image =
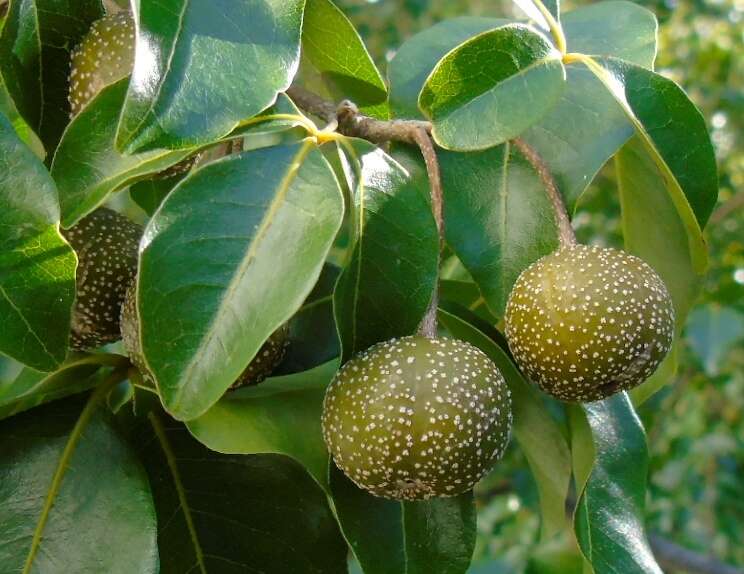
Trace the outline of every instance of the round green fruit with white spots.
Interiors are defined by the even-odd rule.
[[[142,227],[114,211],[106,208],[99,208],[68,230],[61,231],[78,256],[78,266],[76,276],[76,299],[72,317],[71,348],[79,351],[90,350],[120,339],[119,321],[121,308],[127,289],[136,276],[139,240],[142,234]]]
[[[72,53],[70,78],[69,99],[73,116],[80,112],[90,100],[94,98],[103,88],[129,75],[133,67],[135,42],[135,27],[131,15],[124,10],[104,17],[93,23],[89,31]]]
[[[598,400],[639,385],[653,373],[670,349],[674,333],[674,309],[670,295],[662,280],[651,267],[639,258],[614,249],[576,245],[563,248],[542,258],[522,272],[517,280],[507,303],[505,319],[508,344],[518,364],[526,374],[546,392],[564,401],[581,402]]]
[[[413,500],[457,495],[470,489],[490,469],[506,448],[512,420],[510,393],[500,372],[489,358],[476,347],[456,339],[412,336],[380,343],[355,356],[341,368],[327,389],[323,407],[322,422],[324,438],[336,464],[354,483],[375,495],[398,500]]]
[[[281,362],[285,355],[288,342],[289,332],[289,327],[285,324],[275,331],[263,345],[253,359],[231,387],[233,389],[244,386],[257,385],[265,380]],[[132,363],[140,372],[144,380],[151,386],[155,386],[154,379],[143,357],[139,339],[139,320],[136,305],[136,284],[134,281],[127,291],[124,303],[121,310],[121,333],[124,346]]]

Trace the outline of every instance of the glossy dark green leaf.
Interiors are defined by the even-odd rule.
[[[315,287],[296,314],[290,319],[288,341],[284,358],[274,371],[275,375],[299,373],[313,368],[340,356],[340,345],[333,310],[333,293],[341,268],[326,263]]]
[[[519,135],[542,118],[556,102],[564,88],[566,74],[560,56],[545,37],[523,24],[510,24],[477,35],[451,51],[438,63],[427,79],[419,97],[419,107],[433,123],[432,135],[439,145],[447,149],[474,150],[492,147]]]
[[[189,151],[154,150],[133,155],[124,155],[115,150],[114,144],[117,123],[127,91],[128,79],[124,79],[105,88],[74,118],[65,131],[54,156],[51,172],[58,186],[64,227],[70,227],[103,203],[110,193],[129,184],[139,178],[156,173],[176,164],[193,152]]]
[[[459,317],[440,310],[439,315],[441,325],[453,336],[465,340],[478,347],[492,359],[504,377],[512,394],[513,425],[512,432],[526,457],[538,487],[540,498],[543,537],[548,538],[564,530],[566,526],[565,506],[571,475],[571,459],[569,450],[560,428],[546,408],[537,389],[526,381],[505,352],[487,335]]]
[[[0,418],[5,418],[42,404],[85,391],[99,384],[110,373],[110,369],[105,367],[126,366],[126,358],[113,355],[88,355],[81,354],[71,356],[54,372],[46,373],[27,368],[23,369],[14,380],[0,384]]]
[[[697,270],[704,269],[706,259],[700,236],[700,229],[705,225],[716,202],[718,190],[717,173],[714,151],[702,116],[680,87],[670,80],[639,66],[613,58],[584,59],[589,69],[599,78],[635,127],[638,137],[665,180],[667,190],[687,231],[694,263]]]
[[[330,475],[331,492],[340,526],[365,574],[464,574],[469,566],[475,543],[476,517],[472,491],[456,497],[432,499],[428,501],[402,503],[374,496],[358,488],[331,462]]]
[[[342,219],[343,203],[337,180],[320,151],[311,142],[263,149],[238,154],[196,170],[170,193],[147,227],[142,241],[138,286],[141,335],[145,357],[157,381],[163,404],[176,417],[187,421],[204,413],[234,382],[270,334],[295,313],[314,286]]]
[[[555,105],[540,122],[526,130],[521,136],[539,151],[549,166],[570,209],[600,169],[633,133],[633,127],[594,75],[579,64],[566,65],[566,87]],[[487,30],[503,25],[505,21],[481,18],[458,18],[442,22],[414,36],[402,45],[391,62],[389,72],[391,109],[396,117],[418,117],[417,97],[426,78],[440,58],[468,38]],[[648,38],[642,35],[627,38],[639,40],[639,44],[615,46],[608,43],[591,45],[592,35],[584,38],[585,45],[599,50],[623,48],[623,53],[643,58],[647,54]]]
[[[62,564],[65,571],[73,572],[142,573],[158,573],[158,555],[155,510],[146,475],[136,458],[111,425],[102,395],[99,391],[83,401],[76,399],[58,401],[1,422],[0,472],[0,562],[5,572],[59,573]]]
[[[92,22],[104,15],[101,0],[12,0],[4,27],[0,33],[0,73],[15,104],[26,121],[42,140],[47,150],[54,150],[68,120],[70,107],[68,101],[68,77],[70,66],[70,51],[87,32]]]
[[[10,123],[0,114],[0,319],[2,326],[0,333],[0,351],[38,370],[51,371],[66,357],[75,287],[76,256],[59,232],[59,210],[55,185],[47,170],[30,149],[19,139]]]
[[[129,152],[160,148],[182,148],[210,142],[232,131],[240,122],[257,114],[272,104],[278,94],[289,86],[299,64],[302,15],[305,0],[244,0],[240,2],[193,2],[178,0],[170,3],[148,2],[137,3],[137,46],[134,69],[117,136],[117,148]]]
[[[342,361],[378,342],[413,333],[419,324],[431,299],[436,282],[439,242],[436,227],[428,201],[429,183],[424,176],[412,177],[405,169],[382,150],[366,142],[356,141],[354,145],[355,155],[361,163],[361,183],[351,167],[347,167],[351,188],[355,190],[353,222],[355,242],[351,257],[339,278],[334,297],[334,308],[343,351]]]
[[[621,572],[625,574],[662,574],[646,539],[644,525],[644,512],[648,466],[648,453],[645,433],[626,393],[621,393],[605,400],[582,405],[588,425],[580,428],[588,429],[594,452],[594,464],[580,495],[575,514],[575,530],[581,551],[592,566],[595,574],[607,574]]]
[[[470,565],[476,541],[476,512],[472,490],[457,497],[414,502],[403,503],[403,521],[405,529],[405,547],[407,562],[407,574],[458,574],[466,572]]]
[[[400,118],[416,118],[423,117],[418,107],[418,96],[427,78],[440,59],[451,50],[473,36],[509,23],[509,21],[504,19],[463,16],[440,22],[414,35],[401,45],[388,67],[388,75],[390,86],[390,105],[393,115]]]
[[[313,370],[286,376],[269,378],[258,386],[246,387],[228,393],[202,416],[187,423],[190,432],[201,442],[212,450],[227,454],[251,454],[274,453],[287,455],[301,463],[321,486],[327,488],[328,453],[322,438],[321,421],[322,404],[326,388],[338,367],[338,361],[332,361]]]
[[[186,572],[268,572],[275,574],[315,573],[320,574],[342,574],[346,572],[347,547],[339,531],[324,493],[299,464],[281,455],[240,456],[219,454],[205,447],[191,437],[184,426],[162,415],[151,412],[137,434],[143,460],[151,481],[158,518],[158,538],[161,574],[182,574]]]
[[[326,90],[325,95],[335,102],[344,99],[350,99],[366,114],[383,119],[388,118],[387,101],[387,88],[382,78],[357,31],[342,11],[337,8],[331,0],[306,0],[302,36],[302,50],[303,64],[312,66]]]
[[[557,247],[557,234],[552,210],[541,180],[531,165],[513,145],[507,143],[485,151],[463,153],[442,151],[438,152],[444,195],[445,230],[447,242],[477,283],[490,310],[497,316],[503,316],[506,301],[519,274],[533,262]],[[407,153],[402,160],[410,170],[416,154]]]
[[[613,56],[649,69],[653,68],[656,51],[658,23],[653,12],[635,3],[622,0],[611,0],[583,6],[562,15],[562,25],[567,39],[568,51],[594,55]]]

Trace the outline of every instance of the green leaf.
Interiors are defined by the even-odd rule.
[[[350,167],[347,171],[350,189],[354,189],[354,214],[353,221],[355,241],[351,256],[338,281],[334,297],[334,309],[343,351],[342,362],[378,342],[413,333],[424,316],[436,284],[439,242],[436,226],[428,202],[428,182],[425,177],[413,177],[399,164],[380,149],[366,142],[354,141],[354,153],[361,164],[361,182]]]
[[[625,249],[646,261],[661,276],[671,295],[674,305],[677,336],[682,331],[688,313],[698,296],[702,285],[703,276],[695,267],[695,256],[705,257],[705,246],[699,232],[690,238],[684,219],[675,203],[670,187],[674,184],[666,179],[648,152],[640,137],[636,136],[627,143],[616,156],[615,163],[622,210],[622,221]],[[699,250],[701,254],[693,253],[693,249]]]
[[[503,316],[505,305],[514,283],[521,272],[536,260],[554,250],[558,244],[553,212],[542,182],[532,166],[513,145],[507,143],[484,151],[463,153],[440,151],[439,156],[444,197],[445,230],[447,242],[476,282],[490,310],[498,317]],[[407,167],[417,163],[420,171],[422,162],[410,152],[400,159]]]
[[[304,143],[245,152],[208,165],[190,175],[171,192],[146,229],[142,242],[138,286],[138,297],[144,355],[156,379],[164,406],[176,417],[187,421],[204,413],[238,377],[267,338],[299,309],[319,276],[324,261],[342,221],[343,203],[337,180],[321,152],[309,141]]]
[[[504,19],[463,16],[440,22],[414,35],[400,46],[388,67],[388,75],[390,86],[390,105],[393,115],[400,118],[418,118],[423,116],[418,107],[418,97],[427,78],[440,59],[451,50],[473,36],[510,23]]]
[[[0,351],[38,370],[50,371],[56,368],[66,357],[75,287],[76,255],[59,233],[59,210],[55,185],[47,170],[30,149],[23,144],[4,116],[0,116],[0,319],[2,323],[0,334]]]
[[[251,454],[274,453],[290,456],[303,465],[320,486],[327,490],[328,453],[321,432],[321,413],[325,390],[337,370],[338,362],[332,361],[310,371],[281,377],[273,377],[254,387],[244,387],[226,395],[200,417],[188,422],[189,431],[211,450],[227,454]]]
[[[186,572],[248,572],[340,574],[346,572],[347,549],[322,490],[296,462],[279,455],[231,456],[213,452],[193,439],[183,425],[150,411],[146,423],[135,433],[141,446],[141,455],[152,484],[159,524],[160,573],[165,574],[182,574]]]
[[[19,137],[42,161],[45,159],[46,152],[42,143],[32,129],[20,114],[7,89],[3,81],[2,75],[0,72],[0,114],[3,114],[10,121]]]
[[[401,503],[396,501],[376,497],[354,485],[332,462],[330,472],[331,492],[340,526],[365,574],[464,574],[469,566],[475,543],[476,517],[472,491],[450,498],[438,498],[427,501]]]
[[[340,271],[338,267],[327,263],[324,267],[317,284],[302,306],[289,322],[289,332],[287,346],[284,358],[274,371],[274,375],[280,375],[305,372],[340,356],[340,345],[333,310],[333,293]]]
[[[155,511],[146,475],[130,449],[111,426],[107,410],[102,403],[103,394],[100,390],[85,401],[75,399],[56,402],[1,422],[0,432],[4,438],[0,447],[0,503],[4,511],[0,514],[0,560],[5,571],[46,573],[59,572],[61,566],[73,572],[152,573],[158,572],[158,555]]]
[[[39,136],[47,150],[54,150],[68,119],[69,114],[68,91],[68,77],[70,65],[70,52],[87,32],[92,22],[104,15],[100,0],[11,0],[4,28],[0,34],[0,74],[14,102],[24,119]]]
[[[487,354],[500,370],[506,381],[511,392],[513,415],[513,434],[525,455],[537,484],[540,498],[543,538],[550,538],[566,528],[565,506],[571,475],[571,455],[560,428],[547,410],[537,389],[526,381],[506,353],[490,338],[477,328],[458,317],[439,309],[440,324],[453,336],[469,342]]]
[[[569,51],[593,55],[612,56],[652,70],[656,55],[658,24],[656,17],[653,12],[635,3],[622,0],[612,0],[588,5],[562,15],[562,25],[567,38]]]
[[[564,88],[565,74],[560,55],[542,35],[522,24],[510,24],[478,35],[449,52],[436,66],[425,83],[419,97],[419,107],[432,122],[434,139],[444,148],[464,151],[489,148],[517,136],[544,116],[556,102]]]
[[[299,64],[300,40],[304,0],[246,0],[230,3],[193,2],[177,0],[169,3],[145,2],[135,4],[138,35],[134,69],[117,136],[117,148],[130,153],[158,148],[184,148],[210,142],[231,132],[240,122],[257,114],[272,104],[278,94],[289,86]]]
[[[581,551],[592,566],[595,574],[613,574],[619,572],[626,574],[658,574],[662,572],[655,560],[645,535],[644,526],[644,511],[648,465],[648,453],[645,433],[626,393],[620,393],[608,399],[582,405],[588,424],[580,432],[588,430],[595,455],[595,461],[580,497],[575,514],[575,530]]]
[[[700,230],[705,224],[716,202],[718,190],[715,155],[702,115],[681,89],[674,82],[641,67],[612,58],[583,58],[583,62],[603,83],[635,127],[639,139],[662,175],[667,190],[685,226],[695,269],[702,272],[707,260]]]
[[[716,304],[709,304],[697,308],[691,313],[686,336],[692,350],[702,363],[707,374],[711,376],[718,375],[724,359],[735,343],[744,337],[744,314],[731,307],[722,307]]]
[[[44,373],[28,368],[23,369],[14,380],[0,384],[0,418],[5,418],[48,402],[85,391],[99,384],[110,374],[110,370],[103,367],[127,366],[126,358],[113,355],[90,355],[78,354],[70,357],[54,373]]]
[[[152,217],[165,198],[176,185],[186,177],[186,173],[181,173],[167,178],[161,177],[143,180],[133,183],[129,188],[129,194],[132,200],[141,208],[146,212],[148,216]]]
[[[342,11],[337,8],[331,0],[306,0],[302,36],[302,51],[303,63],[312,67],[326,90],[325,95],[335,101],[346,98],[354,102],[365,114],[382,119],[388,119],[387,100],[387,88],[381,75],[374,63],[357,31]]]
[[[111,193],[145,176],[157,173],[177,163],[192,154],[194,150],[176,151],[160,149],[132,155],[120,154],[114,147],[117,123],[127,91],[128,79],[124,79],[105,88],[74,118],[65,131],[54,156],[51,171],[59,190],[63,227],[70,227],[103,203]]]
[[[565,66],[567,79],[565,89],[557,102],[539,123],[526,130],[521,137],[537,149],[549,166],[570,210],[603,165],[627,140],[633,133],[633,128],[625,115],[594,75],[578,63]],[[418,117],[417,96],[425,80],[439,59],[469,37],[504,24],[504,21],[481,18],[458,18],[442,22],[414,36],[402,45],[390,64],[390,99],[392,112],[399,117]],[[578,30],[577,34],[587,48],[594,48],[600,52],[611,49],[630,57],[644,58],[650,51],[648,34],[627,35],[623,44],[593,42],[596,37],[582,34],[582,26],[574,26],[572,13],[583,17],[583,9],[565,15],[568,20],[567,29]],[[620,19],[632,16],[636,10],[626,10],[624,6],[616,11]],[[649,29],[649,22],[645,21],[644,30]],[[597,26],[606,25],[597,21]]]

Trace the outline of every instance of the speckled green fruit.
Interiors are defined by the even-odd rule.
[[[120,339],[119,319],[121,307],[128,287],[132,283],[136,273],[139,241],[143,228],[116,212],[106,208],[99,208],[63,234],[75,251],[79,260],[76,278],[76,299],[73,311],[71,335],[71,349],[83,351],[96,348]]]
[[[505,318],[507,341],[517,362],[525,373],[546,392],[564,401],[583,402],[598,400],[639,385],[653,373],[670,349],[674,333],[674,308],[665,284],[652,268],[639,258],[614,249],[577,245],[561,249],[538,260],[519,276],[507,303]]]
[[[281,362],[285,355],[288,342],[289,327],[285,324],[275,331],[263,345],[254,358],[231,387],[233,389],[244,386],[257,385],[266,379]],[[131,361],[140,372],[147,383],[154,386],[154,379],[144,360],[139,340],[139,320],[136,308],[136,285],[134,281],[127,291],[124,303],[121,310],[121,332],[123,343]]]
[[[470,489],[493,465],[503,452],[508,442],[512,418],[510,393],[500,372],[484,353],[466,342],[445,338],[431,339],[421,336],[411,336],[378,344],[355,356],[342,367],[329,386],[324,401],[322,420],[324,438],[336,464],[354,483],[375,495],[400,500],[413,500],[457,495]]]
[[[72,53],[70,79],[69,98],[72,116],[76,115],[103,88],[129,75],[133,67],[135,40],[135,27],[131,15],[125,10],[104,17],[93,23],[89,31]]]

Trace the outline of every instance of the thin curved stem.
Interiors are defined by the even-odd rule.
[[[561,247],[569,247],[577,244],[577,242],[574,231],[571,225],[567,210],[561,194],[553,177],[548,166],[536,150],[520,138],[515,138],[512,142],[531,164],[538,174],[543,184],[553,209],[555,221],[558,232],[559,240]]]

